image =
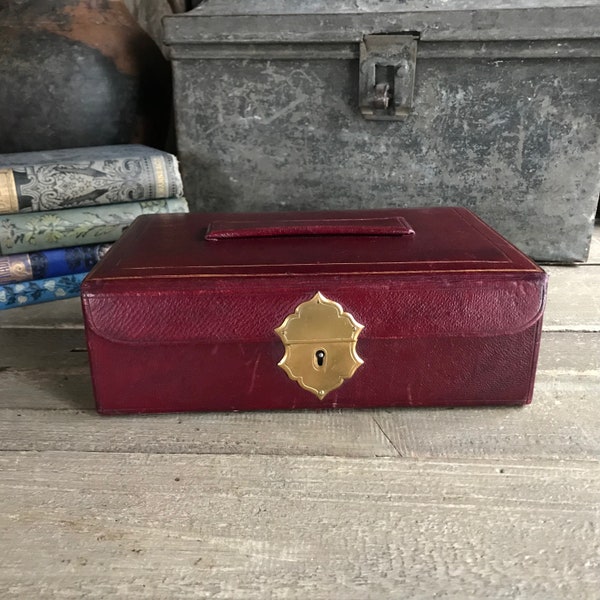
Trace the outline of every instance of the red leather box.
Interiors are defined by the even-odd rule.
[[[470,212],[461,208],[252,214],[180,214],[140,216],[83,283],[82,294],[91,370],[99,413],[379,407],[517,405],[531,402],[547,282],[544,271]]]

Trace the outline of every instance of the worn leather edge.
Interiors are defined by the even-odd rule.
[[[107,334],[96,322],[93,301],[97,298],[111,298],[115,295],[108,293],[83,292],[82,297],[82,303],[85,320],[85,326],[97,336],[110,342],[135,346],[142,346],[150,344],[175,345],[242,342],[247,343],[277,343],[277,337],[273,331],[271,337],[257,336],[248,336],[233,340],[190,339],[178,340],[171,340],[147,338],[143,339],[133,339],[125,337],[119,337]],[[547,297],[547,284],[548,276],[543,272],[537,285],[540,290],[540,303],[532,317],[515,327],[500,331],[472,333],[468,335],[462,335],[453,333],[435,332],[417,335],[403,335],[377,336],[369,335],[368,330],[364,332],[362,337],[366,339],[405,339],[413,337],[435,339],[441,337],[455,337],[459,338],[472,337],[495,337],[516,334],[533,326],[543,318]],[[137,294],[131,293],[132,298]]]

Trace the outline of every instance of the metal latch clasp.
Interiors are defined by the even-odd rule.
[[[360,45],[359,96],[359,105],[363,118],[371,120],[405,120],[412,109],[416,66],[417,40],[413,35],[365,35]]]
[[[341,386],[345,380],[351,378],[363,362],[356,350],[357,339],[364,326],[357,322],[352,315],[345,311],[341,305],[317,292],[312,299],[298,305],[293,313],[287,316],[283,322],[275,331],[284,344],[285,354],[278,364],[287,374],[290,379],[297,382],[304,389],[314,394],[321,400],[331,391]]]

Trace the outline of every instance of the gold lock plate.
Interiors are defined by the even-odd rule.
[[[315,394],[319,399],[323,399],[326,394],[342,385],[345,379],[351,378],[363,361],[358,355],[356,349],[357,339],[364,326],[358,323],[352,315],[344,311],[340,304],[328,299],[318,291],[312,299],[299,305],[293,314],[289,315],[275,331],[281,339],[285,348],[285,353],[278,365],[295,381],[303,388]]]

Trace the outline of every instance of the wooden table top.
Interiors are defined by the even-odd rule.
[[[551,278],[535,397],[532,406],[520,408],[384,410],[235,414],[189,414],[109,418],[97,416],[94,410],[78,299],[0,312],[0,598],[157,598],[289,599],[490,598],[600,598],[600,231],[598,227],[589,263],[573,267],[548,267]]]

